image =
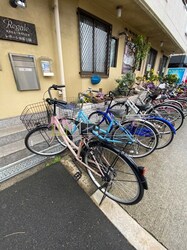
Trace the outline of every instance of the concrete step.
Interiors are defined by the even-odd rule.
[[[7,145],[14,142],[24,139],[27,133],[27,131],[23,125],[16,125],[16,126],[4,128],[0,129],[0,147],[6,145]]]
[[[0,182],[2,182],[26,170],[39,164],[47,159],[46,157],[40,156],[33,154],[26,148],[24,143],[24,139],[27,133],[27,131],[21,122],[19,116],[15,117],[0,120]]]
[[[2,167],[8,164],[12,163],[28,156],[32,154],[30,152],[25,146],[23,138],[22,140],[17,141],[12,143],[6,144],[8,145],[1,146],[0,155],[0,166]]]
[[[0,168],[0,183],[9,179],[14,176],[19,174],[29,169],[38,165],[47,160],[47,157],[35,155],[32,154],[32,155],[26,157],[12,163],[4,166]]]
[[[26,157],[30,155],[31,153],[25,148],[24,139],[27,133],[27,131],[20,121],[16,121],[17,117],[15,118],[4,120],[3,123],[1,119],[0,124],[0,167],[3,167],[14,162]],[[11,121],[9,120],[13,121],[15,122],[9,122]]]
[[[17,117],[13,117],[5,119],[0,119],[0,129],[4,129],[5,127],[5,129],[10,127],[14,127],[17,126],[22,125],[20,118],[20,116],[15,116]]]

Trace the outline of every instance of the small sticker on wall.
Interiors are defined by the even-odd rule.
[[[19,71],[30,71],[31,73],[32,69],[33,68],[19,68]]]
[[[43,75],[44,76],[54,76],[54,74],[52,68],[52,59],[48,58],[45,58],[41,57],[40,59],[41,67]]]

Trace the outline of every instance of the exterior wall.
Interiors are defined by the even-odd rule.
[[[62,28],[62,39],[63,53],[65,69],[65,79],[67,86],[67,95],[71,98],[76,98],[78,92],[85,91],[88,87],[92,87],[94,89],[102,88],[104,92],[108,92],[116,87],[115,80],[117,78],[121,75],[122,59],[124,48],[124,37],[119,37],[119,42],[117,64],[117,68],[110,68],[109,78],[103,78],[99,84],[95,86],[91,84],[90,78],[81,78],[79,74],[80,68],[79,42],[78,22],[78,18],[76,14],[78,6],[79,7],[96,16],[111,24],[112,24],[112,35],[117,37],[118,33],[123,29],[123,25],[117,18],[111,17],[110,13],[102,9],[97,5],[93,3],[86,0],[73,0],[71,1],[65,0],[60,2],[61,30]]]
[[[57,73],[55,69],[56,68],[55,45],[53,37],[53,27],[50,2],[49,0],[43,0],[39,1],[37,0],[29,1],[28,8],[24,9],[17,8],[13,8],[9,5],[9,1],[5,0],[0,0],[0,16],[12,18],[13,19],[25,21],[36,25],[36,30],[38,42],[38,45],[32,45],[24,43],[17,42],[4,40],[0,40],[0,62],[2,67],[2,71],[0,71],[0,119],[16,116],[20,114],[24,107],[28,104],[41,101],[43,96],[44,91],[53,83],[58,82]],[[31,91],[17,91],[16,85],[11,66],[8,55],[8,53],[23,54],[30,55],[34,55],[36,60],[36,68],[37,70],[41,88],[41,90]],[[43,77],[40,66],[39,59],[41,56],[50,57],[54,63],[55,77]]]
[[[187,16],[185,7],[181,0],[152,0],[143,0],[142,2],[148,6],[149,7],[148,11],[150,11],[150,7],[154,13],[158,18],[160,23],[166,27],[181,46],[186,53],[187,51],[187,36],[185,36],[185,32],[187,29]]]
[[[2,67],[0,71],[0,104],[1,108],[0,115],[0,119],[16,116],[18,116],[26,105],[32,103],[41,101],[44,93],[51,84],[55,83],[59,84],[60,74],[58,65],[55,30],[54,17],[52,6],[53,4],[53,0],[36,0],[28,1],[28,7],[25,9],[14,8],[10,7],[8,0],[0,0],[0,16],[7,17],[35,24],[38,42],[38,45],[33,45],[10,41],[0,40],[0,63]],[[112,36],[117,37],[120,32],[124,30],[124,27],[128,27],[129,24],[124,24],[122,20],[118,18],[109,11],[104,9],[93,1],[81,0],[59,0],[59,10],[60,18],[64,67],[66,90],[68,100],[76,100],[78,92],[85,91],[88,87],[92,87],[94,89],[102,88],[104,92],[115,89],[116,85],[115,79],[121,77],[122,64],[125,42],[125,37],[120,35],[119,40],[117,62],[117,67],[111,69],[110,67],[109,78],[102,78],[101,83],[95,86],[91,84],[90,78],[81,78],[79,74],[80,68],[78,18],[76,13],[78,7],[83,9],[111,24],[112,24]],[[34,55],[36,60],[36,67],[40,83],[41,89],[33,91],[18,91],[16,85],[8,55],[8,53]],[[40,64],[40,57],[52,58],[53,62],[54,77],[44,77],[42,74]],[[155,72],[157,72],[160,59],[163,56],[159,47],[154,47],[158,52],[158,53],[155,65]],[[137,76],[144,74],[145,64],[142,64],[141,72],[137,72]],[[166,0],[159,0],[159,7],[161,2]],[[155,2],[150,0],[149,3],[152,4]],[[158,10],[157,6],[152,6]]]

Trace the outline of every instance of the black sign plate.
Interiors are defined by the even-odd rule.
[[[0,39],[8,40],[13,41],[20,42],[37,45],[37,39],[35,25],[33,24],[17,20],[12,19],[7,17],[0,17]]]

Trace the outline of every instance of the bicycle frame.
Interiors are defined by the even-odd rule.
[[[120,126],[120,124],[115,118],[111,112],[110,114],[110,109],[109,106],[105,112],[100,111],[103,116],[103,120],[99,123],[101,124],[106,118],[109,123],[109,124],[106,130],[100,128],[96,126],[92,132],[92,133],[100,139],[108,143],[121,143],[121,141],[119,140],[114,140],[107,137],[110,133],[112,130],[114,126]],[[76,116],[76,121],[81,122],[88,124],[91,124],[88,118],[88,117],[82,109],[83,108],[81,108],[78,113],[77,118]],[[122,127],[121,130],[122,128],[124,132],[127,137],[128,141],[128,143],[132,143],[136,141],[135,140],[128,130]],[[72,134],[74,134],[78,128],[77,125],[74,124],[74,126],[71,131]],[[105,134],[102,136],[99,133]]]
[[[77,161],[83,165],[87,168],[89,169],[97,175],[101,177],[102,176],[104,176],[104,174],[101,169],[94,155],[92,154],[93,159],[97,166],[99,171],[100,171],[101,175],[97,172],[91,168],[86,164],[83,161],[82,163],[82,159],[80,155],[81,151],[83,147],[86,143],[85,142],[85,138],[82,137],[80,143],[79,141],[79,146],[75,145],[75,143],[71,140],[69,138],[66,134],[66,133],[59,121],[57,117],[58,116],[53,115],[51,118],[51,122],[50,125],[54,125],[60,133],[60,134],[65,142],[66,145]],[[110,165],[109,164],[106,159],[105,159],[108,165]],[[77,153],[75,152],[76,150],[77,152]]]
[[[174,134],[176,134],[176,130],[174,126],[171,122],[167,120],[162,117],[153,115],[145,114],[143,114],[135,104],[133,101],[129,100],[127,100],[126,104],[127,102],[127,104],[135,113],[137,115],[141,118],[145,119],[149,121],[149,119],[153,119],[162,121],[166,123],[170,128]],[[148,112],[152,107],[147,110]]]

